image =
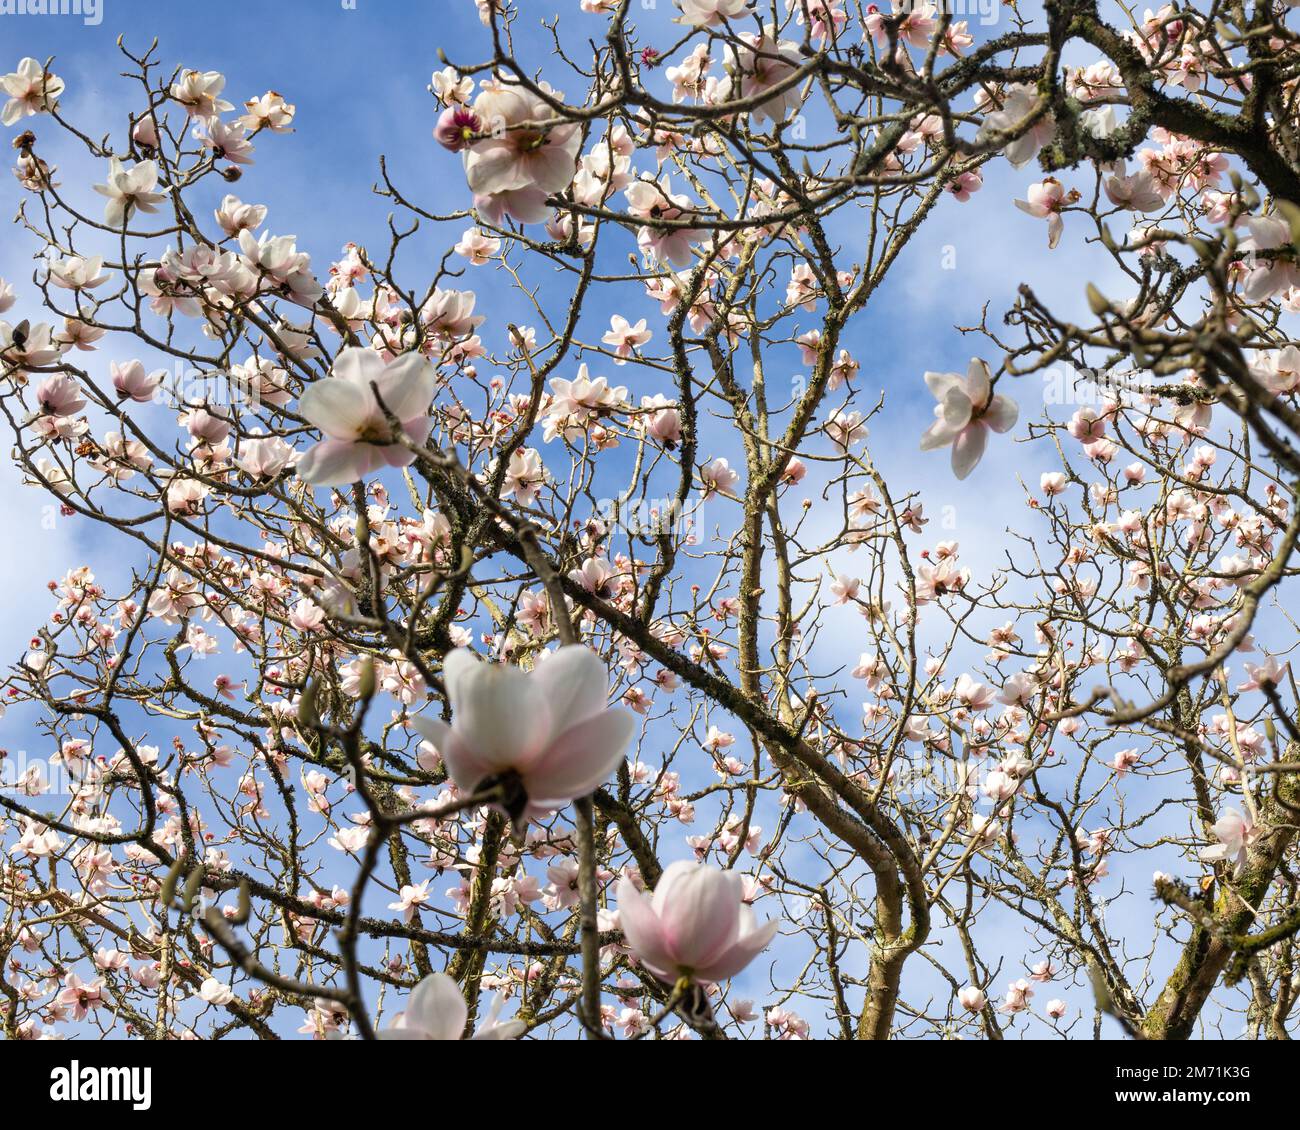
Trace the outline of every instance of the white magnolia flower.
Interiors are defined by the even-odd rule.
[[[35,58],[26,57],[21,60],[16,71],[0,77],[0,90],[7,94],[9,99],[0,112],[0,121],[6,126],[14,126],[21,118],[53,110],[65,87],[63,80],[45,70]]]
[[[600,657],[583,645],[561,647],[529,673],[511,665],[483,662],[465,648],[453,650],[444,661],[443,676],[452,713],[451,723],[418,717],[411,720],[418,731],[437,748],[453,781],[463,790],[470,793],[490,780],[513,776],[522,796],[506,796],[501,805],[517,824],[541,817],[598,788],[620,761],[637,725],[631,711],[607,707],[608,673]]]
[[[990,132],[1014,131],[1020,128],[1037,106],[1039,96],[1030,86],[1016,85],[1007,89],[1001,109],[993,111],[985,117],[979,140],[985,140]],[[1051,138],[1055,128],[1054,116],[1046,112],[1025,133],[1006,144],[1002,152],[1014,167],[1020,167],[1028,163]]]
[[[405,1010],[391,1026],[376,1033],[382,1040],[432,1040],[453,1041],[462,1039],[468,1018],[468,1009],[457,983],[445,973],[434,973],[421,981],[412,992]],[[517,1020],[496,1022],[502,1002],[497,998],[484,1022],[471,1038],[475,1040],[501,1040],[518,1038],[526,1029],[526,1024]]]
[[[105,223],[114,228],[123,227],[135,212],[154,213],[165,198],[165,194],[155,191],[158,181],[157,165],[151,160],[140,162],[127,170],[116,156],[110,158],[110,169],[106,184],[93,185],[95,191],[109,200],[105,208]]]
[[[1228,808],[1213,826],[1213,830],[1220,843],[1199,850],[1199,856],[1202,861],[1209,862],[1223,861],[1233,863],[1236,871],[1240,872],[1246,863],[1248,849],[1258,836],[1258,830],[1249,814],[1244,815],[1236,808]]]
[[[958,479],[964,479],[978,463],[986,448],[988,429],[1004,434],[1014,426],[1018,417],[1018,407],[1008,396],[992,394],[991,375],[985,362],[977,358],[971,360],[965,379],[958,374],[926,372],[923,377],[938,403],[934,409],[935,423],[922,435],[921,450],[929,450],[952,445],[952,469]]]
[[[57,286],[67,289],[93,289],[108,281],[111,276],[102,272],[103,256],[85,258],[78,256],[72,256],[64,260],[50,264],[49,269],[50,280]]]
[[[402,432],[416,444],[423,443],[432,425],[428,415],[436,376],[428,360],[419,354],[406,354],[386,364],[380,354],[365,347],[348,347],[335,359],[331,377],[310,385],[300,397],[299,413],[327,437],[303,454],[297,465],[298,477],[317,486],[335,486],[355,482],[385,466],[400,467],[411,465],[416,455],[404,445],[393,441],[392,429],[384,408],[401,422]]]

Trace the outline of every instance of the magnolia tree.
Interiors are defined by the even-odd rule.
[[[1292,1036],[1298,1027],[1300,744],[1294,676],[1300,349],[1289,337],[1300,302],[1300,43],[1283,2],[1178,4],[1136,15],[1075,0],[973,20],[923,3],[886,10],[846,0],[675,0],[530,4],[480,0],[481,56],[440,59],[420,131],[459,203],[439,211],[385,162],[373,189],[390,215],[384,245],[349,243],[351,203],[331,201],[342,257],[325,267],[297,245],[294,219],[257,203],[259,177],[292,161],[293,93],[230,99],[223,76],[121,40],[114,131],[97,138],[66,116],[58,59],[23,58],[1,79],[32,276],[1,284],[0,401],[22,477],[93,538],[99,561],[72,562],[4,673],[8,723],[36,727],[25,763],[10,749],[1,799],[0,1018],[10,1039],[102,1034],[151,1038],[905,1038]],[[935,341],[900,341],[910,378],[882,382],[854,329],[933,213],[964,208],[1007,167],[1057,255],[1086,242],[1108,281],[1072,280],[1077,306],[1055,310],[1036,278],[966,334],[966,371],[934,372]],[[935,520],[946,482],[995,474],[994,449],[1024,465],[1021,513],[978,516],[1002,567],[972,569]],[[911,472],[884,474],[871,449],[917,395],[934,399],[934,424],[909,436]]]

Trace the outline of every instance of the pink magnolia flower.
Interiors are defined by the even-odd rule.
[[[127,170],[116,156],[110,158],[110,168],[106,183],[94,185],[94,191],[107,198],[104,214],[106,224],[115,228],[123,227],[136,212],[155,213],[166,197],[156,190],[158,183],[157,164],[153,160],[139,162]]]
[[[65,374],[57,374],[45,378],[36,388],[35,394],[41,413],[62,417],[75,415],[85,407],[86,401],[79,383],[73,378]]]
[[[1206,862],[1233,862],[1235,871],[1239,873],[1244,867],[1247,860],[1248,849],[1258,837],[1259,831],[1249,813],[1244,815],[1236,808],[1228,808],[1215,824],[1213,830],[1220,843],[1199,850],[1199,858]]]
[[[1023,84],[1010,87],[1004,95],[1002,108],[987,114],[978,140],[985,140],[990,132],[1019,131],[1038,106],[1038,94],[1033,88]],[[1003,152],[1010,163],[1017,168],[1027,164],[1051,138],[1055,128],[1055,118],[1049,113],[1044,113],[1020,136],[1005,144]]]
[[[1032,216],[1048,219],[1049,249],[1055,249],[1063,232],[1062,208],[1079,197],[1076,192],[1067,193],[1063,185],[1053,177],[1047,177],[1042,181],[1030,186],[1027,192],[1028,200],[1014,200],[1019,209]]]
[[[620,880],[617,892],[619,920],[628,944],[640,962],[661,980],[672,983],[683,977],[698,981],[719,982],[736,975],[766,948],[780,925],[775,919],[759,925],[744,900],[744,881],[741,875],[689,861],[676,861],[666,868],[652,895],[644,895],[626,876]]]
[[[317,486],[334,486],[354,482],[385,466],[402,467],[410,465],[416,456],[404,446],[392,441],[392,430],[379,403],[401,422],[402,432],[416,444],[423,443],[432,424],[427,415],[434,391],[435,374],[428,360],[417,354],[406,354],[386,364],[378,352],[362,347],[347,347],[336,357],[330,378],[312,384],[301,394],[299,413],[327,437],[303,454],[297,464],[298,477]]]
[[[954,699],[969,709],[979,711],[987,710],[996,699],[996,691],[994,687],[979,682],[964,672],[958,678],[954,686]]]
[[[1280,662],[1278,657],[1269,655],[1262,664],[1244,663],[1248,678],[1239,685],[1238,692],[1244,692],[1257,690],[1265,686],[1277,686],[1289,669],[1289,663]]]
[[[529,673],[508,665],[482,662],[467,649],[454,649],[444,660],[443,677],[452,714],[452,722],[417,717],[411,720],[416,729],[437,748],[453,781],[464,791],[472,792],[488,783],[507,780],[518,785],[518,795],[508,792],[501,805],[518,825],[541,817],[596,789],[617,766],[636,728],[635,716],[628,710],[607,707],[608,676],[602,660],[586,646],[570,645],[560,648]]]
[[[1242,287],[1243,297],[1250,302],[1262,301],[1300,282],[1300,269],[1284,254],[1292,241],[1290,225],[1283,217],[1274,215],[1246,219],[1246,223],[1251,235],[1240,243],[1240,250],[1245,253],[1246,270]],[[1276,258],[1267,258],[1257,255],[1261,251],[1280,253]]]
[[[379,1038],[389,1040],[432,1040],[453,1041],[462,1039],[469,1014],[466,1003],[456,982],[445,973],[434,973],[424,979],[413,989],[405,1011],[397,1017],[393,1025],[378,1032]],[[526,1032],[526,1024],[515,1019],[498,1023],[496,1019],[501,1003],[499,997],[494,1003],[485,1021],[471,1038],[475,1040],[502,1040],[516,1038]]]
[[[971,1012],[979,1012],[984,1008],[987,1002],[987,996],[982,990],[973,986],[968,986],[961,989],[958,994],[958,999],[963,1008]]]
[[[1130,175],[1125,175],[1122,168],[1105,179],[1104,188],[1107,196],[1114,205],[1130,211],[1150,212],[1158,210],[1164,205],[1164,198],[1159,191],[1151,174],[1147,169],[1141,169]]]
[[[0,91],[9,97],[0,113],[0,123],[7,127],[14,125],[24,117],[51,111],[56,108],[58,99],[65,89],[64,81],[48,71],[34,58],[26,57],[21,60],[16,71],[0,77]]]
[[[477,197],[490,198],[501,194],[526,193],[533,202],[571,186],[582,138],[577,123],[563,123],[546,129],[534,124],[554,118],[554,112],[540,99],[522,89],[500,86],[483,91],[475,102],[473,112],[490,136],[470,143],[462,158],[469,187]]]
[[[114,389],[120,398],[145,403],[151,401],[167,374],[164,368],[147,374],[143,365],[138,359],[122,363],[110,362],[110,376]]]
[[[778,38],[775,27],[767,24],[761,34],[747,32],[740,35],[741,46],[730,48],[725,68],[739,84],[740,97],[747,100],[758,100],[751,112],[754,121],[760,123],[766,120],[778,125],[799,105],[801,98],[800,84],[794,81],[801,61],[798,43]]]
[[[958,479],[964,479],[978,463],[984,453],[989,429],[1001,433],[1009,431],[1018,419],[1018,406],[1008,396],[992,394],[991,375],[985,362],[977,358],[971,360],[965,380],[959,374],[926,372],[923,377],[938,403],[934,411],[935,422],[924,434],[921,441],[922,451],[952,445],[952,468]]]
[[[725,458],[720,457],[712,460],[701,469],[701,477],[704,484],[704,498],[716,493],[730,493],[740,479],[738,473],[731,469],[728,462]]]
[[[64,981],[64,988],[57,997],[58,1004],[72,1009],[73,1019],[79,1021],[84,1019],[88,1013],[103,1006],[104,1002],[102,995],[104,984],[103,979],[97,979],[92,982],[85,982],[74,972],[67,972]]]
[[[678,22],[699,28],[716,26],[726,19],[732,20],[742,18],[747,12],[749,0],[673,0],[682,13]]]
[[[960,202],[968,202],[974,193],[979,191],[982,187],[982,177],[979,170],[967,170],[962,172],[949,181],[946,187],[956,200]]]
[[[646,179],[635,180],[624,189],[629,215],[640,220],[651,221],[638,226],[636,239],[644,255],[657,262],[683,268],[693,262],[691,250],[692,244],[704,238],[704,231],[679,225],[695,213],[689,196],[671,193],[669,179],[666,174],[659,182]],[[666,221],[674,226],[661,226],[653,221]]]
[[[622,315],[616,314],[611,316],[611,328],[602,336],[602,342],[614,348],[616,356],[615,364],[626,364],[625,359],[631,356],[634,349],[648,342],[652,336],[652,332],[646,328],[646,319],[643,318],[633,325]]]
[[[1067,488],[1068,480],[1064,472],[1045,472],[1040,477],[1040,489],[1050,498],[1064,493]]]
[[[452,105],[443,110],[435,126],[434,137],[442,145],[451,152],[460,152],[468,147],[473,138],[482,130],[482,124],[476,114],[464,105]]]
[[[1134,748],[1117,751],[1112,762],[1112,767],[1119,778],[1125,776],[1129,770],[1140,762],[1140,755],[1138,750]]]
[[[1003,1003],[999,1007],[998,1012],[1013,1014],[1025,1010],[1034,994],[1032,989],[1027,981],[1022,978],[1009,984]]]

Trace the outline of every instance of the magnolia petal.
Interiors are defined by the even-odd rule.
[[[952,468],[955,475],[959,480],[965,479],[982,458],[987,443],[988,429],[978,420],[962,430],[953,443],[952,458]]]
[[[450,777],[461,790],[472,792],[483,779],[498,771],[498,767],[482,758],[464,742],[459,739],[451,726],[439,719],[429,719],[422,717],[413,717],[410,722],[424,738],[433,744],[439,753]]]
[[[366,347],[350,346],[340,351],[330,370],[334,378],[367,391],[371,383],[379,380],[386,367],[383,357],[374,350]],[[370,405],[370,397],[365,402]]]
[[[665,944],[659,918],[648,897],[638,890],[628,877],[619,880],[617,891],[619,923],[629,947],[643,965],[663,980],[670,981],[675,979],[675,959]]]
[[[921,436],[920,449],[924,451],[947,447],[952,443],[960,432],[961,428],[951,428],[942,420],[938,420]]]
[[[698,971],[700,976],[711,981],[722,981],[734,976],[750,964],[770,943],[779,928],[779,920],[773,919],[756,926],[749,908],[745,907],[742,912],[742,920],[745,925],[740,935],[731,947]]]
[[[375,470],[378,464],[375,453],[377,449],[373,445],[354,443],[342,440],[331,439],[320,442],[306,451],[298,460],[295,466],[298,476],[304,481],[320,487],[344,485],[359,481]]]
[[[972,358],[969,364],[965,384],[965,389],[973,406],[978,407],[986,405],[991,392],[991,375],[987,364],[979,358]]]
[[[609,679],[605,664],[593,650],[583,645],[568,645],[560,648],[536,666],[531,677],[551,709],[553,716],[567,724],[591,717],[606,708]]]
[[[924,375],[924,379],[931,393],[937,401],[942,401],[951,389],[962,387],[962,378],[959,374],[931,372],[927,371]]]
[[[405,354],[382,368],[378,377],[374,381],[384,405],[393,415],[402,420],[417,418],[427,413],[434,394],[436,376],[433,367],[427,358],[419,354]]]
[[[464,167],[469,188],[476,193],[493,193],[513,191],[529,187],[533,182],[530,165],[516,149],[517,139],[507,137],[502,139],[490,139],[476,144],[464,157]]]
[[[740,876],[729,872],[688,863],[690,869],[673,876],[663,901],[655,900],[665,943],[677,957],[679,964],[693,968],[703,966],[735,943],[739,929],[739,909],[742,901],[743,885]]]
[[[474,1033],[471,1040],[509,1040],[516,1039],[527,1031],[527,1024],[522,1021],[512,1020],[484,1026]]]
[[[594,715],[563,731],[525,773],[525,789],[537,801],[568,801],[592,792],[609,777],[620,761],[637,726],[633,712],[622,709],[608,709]]]
[[[360,427],[367,421],[374,407],[373,394],[359,385],[338,379],[326,379],[311,384],[303,393],[299,402],[299,413],[328,437],[338,440],[354,440]]]
[[[444,679],[451,705],[455,732],[479,760],[495,773],[509,768],[524,773],[550,742],[553,734],[550,709],[544,699],[532,686],[528,674],[512,666],[482,662],[467,649],[457,648],[444,659]]]
[[[974,410],[974,404],[969,394],[962,387],[951,388],[941,403],[942,419],[946,426],[953,431],[959,431],[970,423]]]
[[[427,1033],[427,1038],[438,1040],[460,1040],[468,1019],[468,1009],[457,983],[445,973],[434,973],[424,978],[412,991],[404,1017],[406,1027]]]
[[[985,423],[996,432],[1003,433],[1014,427],[1018,417],[1018,405],[1009,397],[1000,394],[993,397],[982,418]]]

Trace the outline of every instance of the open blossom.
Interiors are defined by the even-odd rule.
[[[240,120],[240,124],[251,133],[261,129],[266,129],[278,133],[292,132],[291,125],[296,112],[296,107],[286,102],[282,96],[274,91],[268,91],[261,96],[244,102],[245,111]]]
[[[1262,664],[1244,663],[1248,678],[1237,687],[1240,693],[1259,689],[1266,686],[1277,686],[1286,675],[1289,669],[1289,663],[1280,661],[1276,656],[1267,656]]]
[[[971,1012],[979,1012],[984,1008],[987,1002],[986,994],[978,988],[973,986],[966,986],[959,991],[958,996],[959,1001],[963,1008]]]
[[[457,153],[463,151],[483,130],[483,125],[477,114],[468,106],[453,104],[444,109],[437,120],[433,133],[436,140],[449,151]]]
[[[486,235],[477,228],[470,228],[464,233],[454,249],[456,253],[464,257],[474,266],[483,266],[500,251],[501,240]]]
[[[387,364],[377,352],[363,347],[346,347],[336,359],[330,377],[307,386],[299,402],[299,413],[327,437],[303,454],[296,467],[300,478],[317,486],[336,486],[357,481],[384,467],[405,467],[415,461],[415,454],[402,444],[393,442],[392,428],[384,413],[384,408],[399,421],[404,435],[417,445],[426,440],[431,424],[428,413],[435,385],[435,372],[425,357],[408,353]]]
[[[1242,288],[1242,296],[1249,302],[1261,301],[1300,283],[1300,271],[1286,253],[1292,242],[1290,224],[1282,216],[1270,215],[1249,218],[1245,221],[1251,235],[1240,243],[1240,250],[1246,254],[1246,271]],[[1277,257],[1265,257],[1255,253],[1262,252],[1278,252]]]
[[[256,430],[240,443],[239,454],[235,461],[236,466],[255,479],[271,479],[294,462],[298,454],[292,446],[278,436],[261,436]]]
[[[501,490],[501,498],[514,497],[521,505],[530,506],[535,503],[540,489],[546,482],[546,474],[539,451],[532,448],[523,448],[512,452]]]
[[[72,256],[66,259],[50,264],[49,271],[50,281],[56,285],[65,289],[92,289],[100,286],[109,280],[110,276],[102,272],[103,256],[84,258],[80,256]]]
[[[1116,206],[1132,211],[1149,212],[1159,210],[1165,202],[1148,169],[1141,169],[1131,175],[1126,175],[1121,169],[1107,177],[1103,185],[1107,196]]]
[[[458,984],[446,973],[434,973],[424,978],[412,991],[405,1009],[391,1026],[380,1030],[376,1035],[385,1040],[435,1040],[452,1041],[462,1039],[469,1016],[468,1008]],[[517,1020],[499,1022],[495,1020],[501,1004],[498,998],[485,1021],[471,1038],[475,1040],[500,1040],[517,1038],[526,1031],[526,1024]]]
[[[744,900],[744,878],[739,874],[688,861],[677,861],[666,867],[652,895],[643,894],[626,876],[620,880],[617,891],[619,921],[629,946],[641,964],[663,981],[673,983],[683,977],[702,982],[720,982],[738,974],[768,946],[780,923],[774,919],[759,925]]]
[[[543,128],[539,124],[555,117],[548,104],[524,89],[499,84],[480,93],[472,110],[489,136],[470,142],[463,156],[466,179],[477,200],[483,200],[488,212],[494,198],[521,222],[538,222],[547,195],[567,189],[573,180],[582,137],[577,123],[565,123]]]
[[[1001,107],[986,115],[980,134],[981,141],[991,132],[1020,132],[1038,108],[1038,95],[1031,87],[1016,84],[1005,91]],[[1020,167],[1028,163],[1051,138],[1055,128],[1055,121],[1050,112],[1043,112],[1025,132],[1004,145],[1003,153],[1013,166]]]
[[[202,72],[195,70],[185,70],[170,89],[171,98],[185,107],[187,113],[193,117],[206,119],[233,109],[233,104],[219,97],[225,86],[225,77],[217,71]]]
[[[616,355],[615,364],[626,364],[625,359],[632,356],[633,350],[647,343],[652,338],[652,332],[646,328],[646,319],[642,318],[634,325],[630,324],[626,318],[621,315],[616,314],[611,316],[611,328],[602,336],[602,342],[612,347]]]
[[[295,235],[274,236],[267,232],[256,238],[249,229],[243,229],[237,235],[244,265],[256,275],[260,275],[276,287],[282,289],[290,298],[309,306],[323,294],[323,289],[312,274],[309,254],[298,250]]]
[[[730,493],[740,479],[738,473],[731,469],[727,460],[720,457],[712,460],[701,469],[701,477],[704,484],[704,496],[707,497],[715,493]]]
[[[921,450],[929,450],[952,445],[952,469],[958,479],[964,479],[978,463],[985,450],[989,429],[1003,434],[1014,426],[1018,417],[1018,406],[1007,396],[992,393],[991,376],[987,364],[978,358],[973,358],[964,379],[959,374],[927,372],[923,377],[938,403],[934,411],[936,421],[922,437]]]
[[[739,80],[739,91],[742,98],[756,101],[750,114],[757,123],[769,119],[774,125],[784,121],[799,104],[802,96],[800,85],[796,80],[800,62],[799,46],[795,42],[778,38],[775,28],[768,24],[761,35],[746,31],[740,35],[741,46],[730,49],[726,66],[729,73]]]
[[[20,62],[16,71],[0,76],[0,90],[9,97],[0,113],[0,123],[7,127],[15,125],[21,118],[51,111],[56,108],[58,99],[65,87],[63,80],[49,72],[34,58],[25,57]]]
[[[1067,192],[1059,181],[1052,177],[1047,177],[1042,181],[1030,186],[1027,193],[1028,200],[1014,200],[1015,205],[1029,215],[1048,220],[1049,249],[1056,249],[1063,231],[1062,208],[1078,199],[1077,191]]]
[[[89,1012],[99,1009],[106,1003],[103,998],[104,980],[98,978],[92,982],[85,982],[74,972],[68,972],[64,979],[64,987],[57,997],[58,1004],[71,1008],[73,1020],[83,1020]]]
[[[689,197],[671,192],[667,175],[659,182],[643,179],[634,180],[624,191],[630,216],[651,222],[638,225],[637,240],[645,256],[657,262],[666,262],[676,267],[685,267],[693,261],[690,247],[704,237],[703,231],[683,225],[692,215],[692,206]]]
[[[1003,1003],[999,1007],[998,1012],[1013,1014],[1026,1010],[1034,994],[1029,982],[1022,978],[1009,984]]]
[[[437,748],[452,778],[460,789],[471,792],[490,783],[504,783],[502,806],[517,824],[537,819],[589,793],[606,780],[621,759],[636,727],[635,716],[628,710],[607,707],[608,675],[600,658],[586,646],[572,644],[560,648],[529,672],[509,665],[483,662],[463,647],[448,653],[442,671],[451,710],[451,723],[420,717],[411,720],[420,733]]]
[[[85,407],[86,403],[81,387],[75,379],[65,374],[57,374],[46,378],[37,386],[35,396],[41,412],[60,417],[76,415]]]
[[[223,197],[220,207],[214,213],[215,218],[227,236],[237,236],[243,231],[256,229],[264,222],[267,214],[267,209],[264,205],[246,204],[234,195],[230,194]]]
[[[647,435],[661,443],[671,450],[681,441],[682,425],[680,410],[662,394],[656,394],[651,397],[642,397],[640,406],[642,413],[638,418],[638,423],[644,426]]]
[[[679,22],[695,27],[711,27],[719,25],[723,20],[737,20],[746,15],[751,0],[673,0],[681,12]]]
[[[1238,873],[1244,868],[1248,855],[1248,849],[1258,837],[1259,831],[1249,813],[1244,814],[1235,808],[1228,808],[1213,826],[1214,833],[1220,843],[1200,849],[1199,856],[1204,862],[1231,862]]]
[[[106,183],[93,185],[95,191],[108,199],[104,214],[105,223],[113,228],[123,227],[136,212],[154,213],[165,198],[163,193],[157,192],[158,174],[156,163],[151,160],[140,162],[127,170],[116,156],[110,159],[109,174]]]

